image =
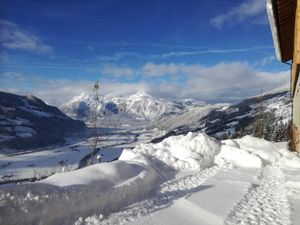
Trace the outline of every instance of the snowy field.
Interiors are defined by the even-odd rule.
[[[83,161],[84,158],[90,154],[91,150],[91,144],[94,140],[92,138],[87,140],[82,139],[70,139],[63,145],[58,147],[56,146],[36,151],[33,148],[33,152],[24,154],[17,154],[9,156],[0,154],[0,182],[43,177],[48,176],[54,173],[67,171],[77,169]],[[107,162],[112,161],[118,158],[124,148],[130,148],[134,147],[141,142],[147,142],[158,136],[155,135],[163,135],[156,130],[139,130],[119,129],[113,128],[111,129],[104,129],[100,130],[100,142],[98,147],[100,148],[98,154],[101,155],[101,162]]]
[[[286,143],[273,143],[249,136],[237,139],[218,141],[204,134],[196,133],[189,133],[184,135],[170,137],[157,144],[145,143],[145,139],[132,149],[128,148],[122,151],[119,160],[111,162],[101,163],[80,169],[61,173],[57,173],[45,179],[35,183],[2,185],[0,189],[0,224],[7,224],[112,224],[142,224],[146,225],[159,224],[163,225],[170,224],[203,224],[212,225],[225,224],[229,225],[238,224],[266,224],[277,225],[300,224],[300,156],[286,150]]]

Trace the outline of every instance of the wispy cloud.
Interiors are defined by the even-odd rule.
[[[160,56],[163,58],[175,57],[188,56],[194,55],[211,54],[228,54],[235,53],[248,52],[266,49],[271,49],[274,47],[270,45],[268,46],[259,46],[247,48],[220,49],[209,49],[198,51],[181,51],[165,53]]]
[[[263,58],[260,63],[260,64],[264,66],[265,65],[269,64],[277,60],[277,59],[273,54],[272,56],[268,56]]]
[[[4,20],[0,20],[0,42],[2,47],[15,50],[21,50],[34,53],[37,54],[52,54],[53,52],[53,48],[43,42],[40,38],[28,30],[22,28],[18,25],[9,21]]]
[[[100,55],[95,58],[99,61],[116,61],[121,60],[125,58],[132,58],[144,60],[148,60],[165,59],[175,57],[181,57],[192,56],[209,54],[214,55],[229,54],[245,52],[253,52],[266,49],[271,49],[275,48],[271,45],[267,45],[265,46],[257,46],[245,48],[239,48],[223,49],[215,48],[198,50],[182,51],[176,51],[166,52],[158,54],[142,54],[135,52],[118,52],[111,55]]]
[[[146,58],[146,55],[143,55],[136,52],[117,52],[111,55],[100,55],[96,57],[96,60],[101,61],[116,61],[121,60],[121,59],[130,57],[131,58]]]
[[[215,17],[210,21],[213,26],[217,28],[221,28],[225,25],[227,24],[227,25],[231,26],[235,24],[245,22],[243,21],[249,20],[251,24],[266,24],[267,19],[266,15],[264,15],[266,2],[263,0],[246,0],[235,7],[231,8],[228,12],[221,14]]]

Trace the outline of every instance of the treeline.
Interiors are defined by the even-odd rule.
[[[282,119],[284,118],[280,118],[276,117],[274,110],[272,111],[271,111],[259,113],[255,116],[252,123],[246,127],[241,128],[235,133],[234,138],[237,138],[242,137],[246,135],[250,135],[261,138],[264,138],[265,140],[272,141],[276,142],[287,141],[291,140],[291,121],[289,120],[290,121],[284,123]]]

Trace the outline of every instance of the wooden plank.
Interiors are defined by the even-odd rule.
[[[294,55],[293,62],[299,64],[300,64],[300,0],[297,0],[297,6],[295,18],[295,23],[294,40]]]
[[[292,77],[292,84],[291,82],[292,90],[292,95],[294,96],[295,89],[297,80],[299,75],[300,57],[300,0],[297,0],[297,5],[295,19],[294,41],[294,51],[293,58]]]
[[[293,63],[292,68],[292,76],[291,89],[292,94],[293,98],[295,94],[296,82],[299,75],[300,67],[300,65],[299,64]]]
[[[285,62],[293,59],[294,37],[295,26],[294,25],[295,21],[296,1],[298,0],[276,0],[276,7],[278,23],[279,37],[280,42],[281,50],[282,61]]]

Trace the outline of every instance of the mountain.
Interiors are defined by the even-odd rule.
[[[132,122],[141,122],[147,124],[152,120],[164,114],[169,113],[175,113],[181,111],[185,106],[179,103],[169,101],[153,97],[143,92],[139,92],[129,96],[121,96],[109,94],[104,96],[100,96],[98,107],[97,102],[94,96],[90,94],[83,93],[80,95],[75,97],[70,101],[66,104],[61,107],[61,110],[73,118],[80,119],[84,121],[90,121],[90,119],[95,113],[99,115],[99,118],[110,120],[113,118],[115,119],[119,118],[123,121]]]
[[[225,104],[194,104],[190,105],[190,104],[186,105],[181,111],[177,112],[167,113],[162,115],[158,117],[154,120],[149,123],[148,128],[157,128],[169,132],[181,127],[189,127],[189,129],[193,129],[192,128],[196,129],[202,126],[202,124],[198,122],[204,117],[208,115],[213,111],[217,110],[221,110],[230,106],[230,104],[229,104],[223,103]]]
[[[171,115],[158,119],[151,124],[151,126],[166,130],[168,132],[165,136],[153,141],[157,142],[172,135],[185,134],[191,131],[194,132],[196,131],[205,133],[218,138],[231,138],[253,133],[254,125],[260,117],[264,117],[263,122],[263,126],[269,129],[269,134],[263,137],[272,141],[277,140],[276,133],[272,134],[277,128],[280,129],[284,127],[281,133],[286,132],[288,124],[291,118],[291,102],[289,88],[288,84],[270,91],[244,100],[236,104],[228,105],[224,104],[210,105],[198,109],[189,108],[178,114]]]
[[[85,129],[85,125],[83,122],[72,119],[64,114],[57,108],[46,104],[41,100],[31,95],[27,96],[21,96],[4,92],[0,92],[0,152],[5,153],[16,151],[22,151],[27,149],[40,147],[61,142],[66,135],[81,132]]]
[[[274,127],[278,126],[287,125],[291,117],[291,103],[289,91],[289,84],[244,100],[236,104],[221,103],[217,104],[209,104],[191,99],[170,99],[166,100],[156,98],[145,93],[139,92],[129,96],[119,96],[111,94],[100,97],[100,104],[96,107],[96,102],[92,96],[84,93],[74,98],[68,103],[63,106],[62,110],[71,117],[83,120],[89,122],[91,115],[94,115],[93,109],[96,109],[101,125],[106,126],[118,123],[122,125],[127,124],[131,126],[136,125],[142,125],[149,129],[155,128],[167,132],[166,137],[176,134],[183,134],[196,131],[203,132],[218,138],[231,137],[235,137],[238,135],[251,133],[255,122],[259,114],[263,113],[267,118],[263,121]]]

